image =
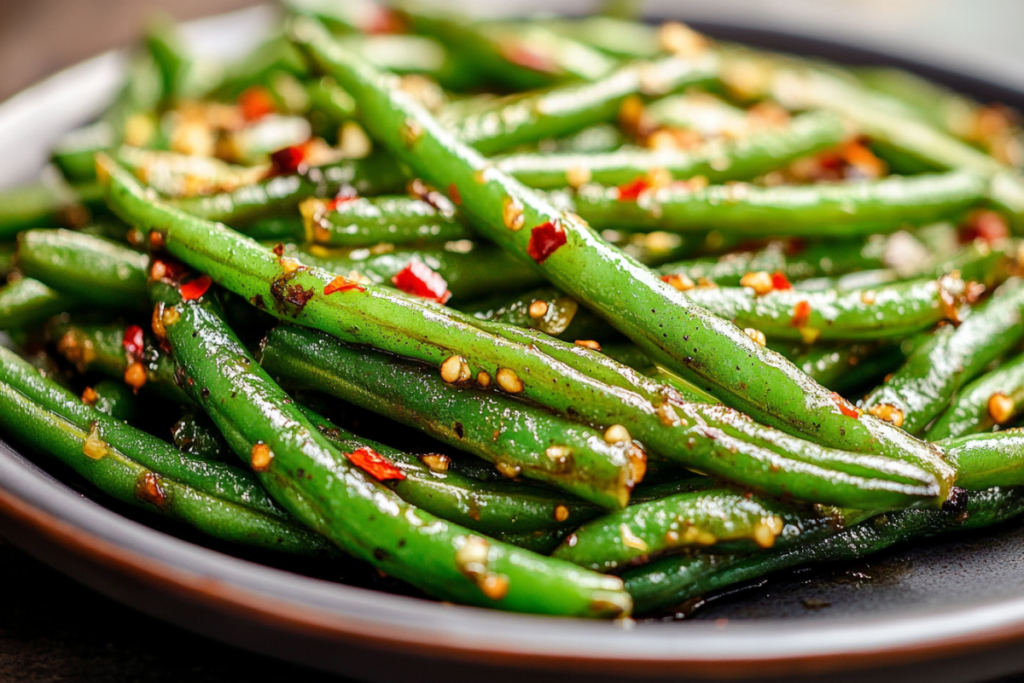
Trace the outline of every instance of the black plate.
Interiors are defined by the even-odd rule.
[[[13,542],[72,577],[120,601],[203,634],[266,654],[371,680],[450,680],[452,674],[486,676],[488,680],[521,680],[524,670],[540,680],[703,679],[827,678],[834,681],[863,679],[952,681],[977,680],[1024,668],[1024,530],[1017,524],[983,534],[920,544],[852,565],[788,574],[711,601],[685,622],[602,623],[513,615],[448,605],[324,581],[231,556],[141,524],[80,494],[0,442],[0,531]],[[45,158],[45,150],[59,134],[94,115],[117,83],[120,58],[107,54],[57,76],[0,106],[0,185],[33,175]],[[855,47],[774,32],[698,23],[696,27],[720,38],[858,64],[888,64],[906,67],[984,100],[1000,100],[1024,109],[1024,92]],[[270,14],[263,9],[206,22],[199,32],[220,43],[248,44]]]

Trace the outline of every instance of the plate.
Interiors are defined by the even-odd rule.
[[[917,545],[851,565],[787,574],[709,601],[691,620],[600,623],[509,614],[446,604],[323,580],[228,554],[164,526],[154,528],[62,482],[47,470],[0,441],[0,533],[38,558],[116,600],[199,633],[264,654],[368,680],[450,681],[452,677],[542,681],[689,680],[861,680],[870,674],[877,682],[927,678],[932,682],[976,680],[1024,669],[1024,532],[1019,523],[986,533]],[[47,149],[59,135],[94,116],[116,89],[124,58],[111,52],[63,72],[0,105],[0,186],[32,177],[45,161]],[[1001,100],[1024,109],[1024,92],[880,53],[810,38],[729,25],[694,23],[712,36],[852,63],[901,65],[985,100]],[[188,34],[199,47],[228,51],[246,48],[273,21],[273,9],[259,8],[190,24]]]

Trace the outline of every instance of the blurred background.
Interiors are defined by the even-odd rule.
[[[730,22],[815,35],[886,50],[1024,88],[1024,0],[713,0],[650,0],[645,5],[650,15]],[[136,37],[147,18],[160,11],[182,20],[262,3],[252,0],[0,0],[0,101],[53,72],[105,50],[127,44]],[[594,0],[447,0],[444,5],[461,5],[479,13],[535,12],[559,10],[585,12],[600,4]]]

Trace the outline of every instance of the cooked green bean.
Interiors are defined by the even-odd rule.
[[[57,291],[34,279],[23,277],[9,282],[0,288],[0,330],[8,330],[24,327],[30,327],[43,322],[53,316],[76,307],[80,304],[77,299]]]
[[[568,563],[553,560],[483,538],[406,503],[372,476],[393,477],[388,461],[363,461],[366,472],[340,454],[269,377],[211,308],[210,296],[184,302],[174,289],[156,284],[153,297],[178,314],[167,326],[167,335],[178,363],[193,382],[188,385],[195,400],[203,405],[240,456],[254,467],[272,496],[299,518],[353,555],[440,598],[508,610],[572,616],[604,617],[630,613],[631,604],[617,579],[575,569]]]
[[[926,439],[936,441],[986,431],[1012,423],[1024,406],[1024,356],[1017,356],[977,379],[958,393],[950,406],[925,432]]]
[[[370,246],[383,242],[401,245],[414,242],[459,240],[473,237],[473,231],[455,216],[455,207],[448,198],[434,192],[429,197],[429,202],[421,199],[401,197],[355,198],[341,203],[315,199],[306,200],[301,207],[307,241],[325,246],[344,247]]]
[[[1018,486],[1024,479],[1024,434],[1018,429],[1012,429],[1001,432],[984,434],[971,434],[942,441],[951,461],[955,463],[958,469],[957,485],[973,491],[995,486]]]
[[[125,384],[105,378],[91,387],[92,393],[89,397],[92,401],[92,405],[98,410],[122,422],[131,423],[137,420],[140,415],[140,406],[133,391]]]
[[[915,434],[924,430],[928,423],[942,412],[958,389],[982,372],[990,362],[1015,347],[1024,336],[1024,282],[1013,277],[996,290],[991,300],[967,317],[957,329],[949,326],[938,329],[929,341],[915,348],[903,366],[883,385],[868,395],[861,403],[862,408],[905,429],[908,433]]]
[[[94,183],[73,187],[48,182],[44,182],[0,191],[0,240],[12,240],[22,229],[61,225],[80,227],[88,223],[91,212],[104,209],[102,188]]]
[[[582,187],[570,204],[577,213],[597,229],[612,228],[651,229],[680,232],[713,228],[750,237],[786,236],[815,237],[826,235],[832,238],[857,237],[958,217],[984,201],[988,188],[985,178],[974,173],[957,171],[944,174],[884,178],[874,181],[772,187],[766,188],[744,184],[714,186],[697,190],[669,187],[644,191],[634,201],[623,199],[621,188],[593,186]]]
[[[786,127],[779,130],[760,131],[736,140],[714,140],[690,151],[666,150],[625,149],[603,154],[520,154],[494,158],[494,163],[498,169],[518,179],[528,186],[541,189],[555,189],[578,184],[580,180],[608,185],[626,185],[653,171],[667,170],[677,181],[702,176],[714,184],[730,180],[746,180],[781,167],[798,158],[821,151],[840,143],[845,135],[841,121],[831,114],[814,112],[796,117]]]

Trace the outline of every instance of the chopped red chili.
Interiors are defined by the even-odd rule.
[[[830,397],[835,401],[841,412],[844,416],[859,419],[860,414],[858,410],[855,408],[845,399],[836,392],[832,392]]]
[[[772,285],[774,290],[788,290],[792,289],[792,286],[785,274],[778,271],[771,275]]]
[[[1004,217],[995,211],[987,210],[980,210],[971,214],[967,221],[959,230],[959,236],[961,243],[968,243],[977,239],[981,239],[991,244],[1006,239],[1010,232]]]
[[[199,299],[208,291],[212,283],[211,278],[207,275],[203,275],[198,278],[190,282],[180,286],[179,292],[183,300],[188,301]]]
[[[372,476],[379,481],[392,480],[403,480],[407,477],[399,468],[371,448],[363,447],[345,455],[352,463]]]
[[[618,200],[624,202],[628,201],[633,202],[637,201],[641,194],[652,187],[646,176],[639,176],[633,180],[618,187]]]
[[[238,103],[243,117],[246,121],[251,122],[256,121],[266,116],[276,112],[276,105],[271,94],[265,87],[256,85],[251,87],[242,92],[238,99]]]
[[[532,228],[530,237],[527,247],[527,253],[540,265],[556,251],[567,242],[567,234],[558,221],[549,221]]]
[[[804,327],[809,320],[812,310],[811,306],[808,301],[804,300],[797,303],[794,307],[794,314],[790,324],[794,327]]]
[[[278,175],[293,174],[298,173],[306,164],[307,146],[303,144],[286,147],[276,151],[270,155],[273,166],[273,173]]]
[[[451,293],[447,288],[447,283],[443,277],[421,261],[413,260],[401,271],[394,276],[391,281],[401,291],[418,296],[443,304],[451,298]]]
[[[361,292],[365,292],[366,288],[355,281],[343,276],[337,276],[332,282],[325,286],[324,293],[326,295],[354,290]]]
[[[357,200],[359,195],[351,194],[346,195],[340,195],[331,200],[325,202],[324,208],[328,212],[336,211],[340,205]]]
[[[142,328],[136,325],[132,325],[125,330],[122,342],[123,347],[128,354],[132,357],[140,357],[144,350],[144,333]]]

